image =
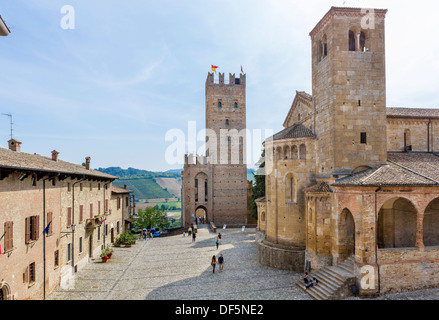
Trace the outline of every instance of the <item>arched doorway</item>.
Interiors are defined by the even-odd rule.
[[[404,198],[393,198],[386,201],[381,208],[378,214],[378,238],[377,240],[378,248],[393,248],[416,247],[417,220],[417,212],[413,204],[408,200]]]
[[[0,282],[0,301],[3,300],[10,300],[9,294],[10,294],[9,286],[7,284]]]
[[[345,208],[340,214],[339,225],[339,254],[341,259],[345,259],[355,254],[355,222],[352,214],[349,209]]]
[[[198,220],[198,223],[207,223],[207,210],[204,206],[200,206],[196,209],[195,214],[195,218],[199,219]]]
[[[423,222],[423,240],[424,246],[439,246],[439,198],[432,200],[425,210]]]

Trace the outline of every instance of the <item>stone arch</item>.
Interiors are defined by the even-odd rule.
[[[338,239],[339,255],[341,259],[347,258],[355,254],[355,232],[356,234],[355,221],[354,216],[348,208],[344,208],[341,212],[339,216],[338,229]]]
[[[204,223],[207,223],[207,217],[208,219],[207,212],[207,208],[205,207],[206,206],[200,205],[196,207],[194,215],[199,219],[200,222],[204,217]]]
[[[423,225],[423,242],[424,246],[439,246],[439,198],[436,198],[429,203],[424,212]]]
[[[378,248],[395,248],[414,247],[416,246],[417,224],[417,211],[415,205],[408,199],[401,197],[393,197],[384,202],[379,211],[377,225],[378,229],[377,236],[377,240]]]

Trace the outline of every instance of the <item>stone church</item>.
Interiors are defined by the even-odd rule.
[[[258,259],[261,264],[277,268],[302,272],[306,270],[322,279],[322,285],[312,288],[315,299],[328,299],[347,294],[346,284],[362,296],[373,296],[386,293],[439,286],[439,163],[439,109],[395,108],[386,106],[385,29],[385,17],[388,10],[332,7],[310,33],[312,48],[312,95],[298,90],[283,124],[284,129],[265,141],[267,174],[265,197],[257,200],[258,212],[258,229],[264,236],[258,243]],[[373,21],[373,25],[364,23],[366,13]]]

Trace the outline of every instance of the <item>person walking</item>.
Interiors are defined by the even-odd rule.
[[[190,226],[188,229],[188,235],[191,236],[192,234],[192,229]]]
[[[217,237],[216,242],[216,247],[218,250],[219,246],[219,240]]]
[[[192,242],[195,242],[196,240],[196,234],[194,233],[192,233]]]
[[[218,233],[218,236],[219,244],[221,244],[221,240],[222,236],[221,233]]]
[[[219,271],[222,271],[223,269],[224,259],[222,254],[220,254],[219,258],[218,256]]]
[[[214,254],[211,261],[211,264],[213,268],[213,273],[215,273],[216,260],[216,256]]]

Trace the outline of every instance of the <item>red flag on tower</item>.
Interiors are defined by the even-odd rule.
[[[216,69],[220,67],[212,65],[211,66],[213,72],[214,71],[216,75]]]

